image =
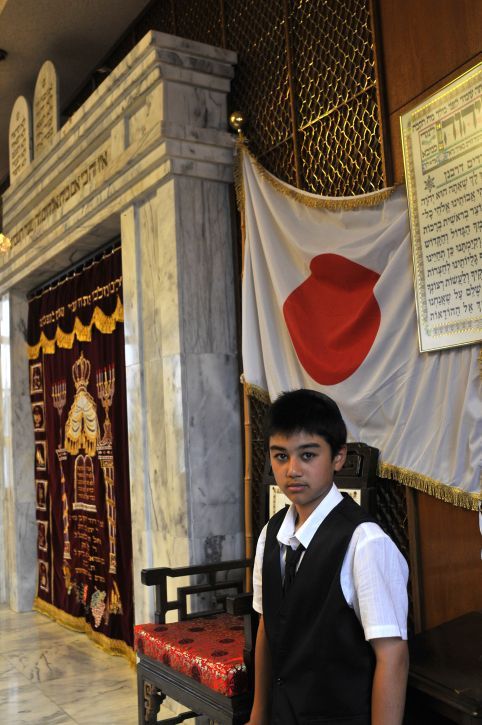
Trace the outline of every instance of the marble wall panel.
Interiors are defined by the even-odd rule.
[[[163,311],[161,288],[167,291],[167,302],[169,306],[176,276],[176,257],[174,253],[172,268],[166,268],[158,237],[158,220],[162,209],[162,218],[166,220],[166,204],[160,204],[161,195],[146,199],[122,216],[122,232],[126,349],[128,353],[126,361],[133,551],[133,560],[136,621],[152,618],[152,593],[140,584],[140,570],[149,566],[184,565],[189,561],[189,549],[186,507],[186,474],[183,438],[182,387],[179,354],[165,360],[162,353]],[[172,198],[172,187],[166,186],[166,196]],[[174,309],[178,305],[174,297]]]
[[[221,183],[177,177],[163,182],[155,196],[144,200],[122,217],[126,347],[129,351],[127,363],[131,485],[135,576],[146,566],[176,566],[242,555],[242,481],[238,362],[235,350],[233,284],[228,197],[227,189]],[[149,602],[138,604],[143,592],[136,589],[136,610],[149,608]]]
[[[26,611],[31,609],[36,587],[37,573],[36,561],[37,555],[37,532],[33,453],[34,447],[34,440],[29,389],[29,375],[26,351],[27,300],[24,295],[12,291],[9,296],[10,324],[10,361],[12,373],[11,380],[11,407],[10,428],[11,452],[10,480],[4,482],[8,491],[7,507],[10,524],[6,533],[10,540],[8,545],[10,573],[9,605],[16,611]]]
[[[0,300],[0,384],[2,392],[0,403],[0,439],[1,443],[0,468],[0,551],[4,552],[0,557],[0,603],[6,602],[10,586],[8,577],[11,570],[9,544],[9,508],[7,498],[7,484],[11,479],[10,414],[11,407],[10,378],[10,352],[8,295],[4,295]]]
[[[188,204],[177,204],[178,253],[182,263],[182,279],[180,284],[183,337],[183,350],[187,353],[202,353],[213,352],[234,354],[236,347],[236,337],[234,307],[234,276],[232,258],[232,239],[230,223],[230,205],[227,185],[188,177],[177,177],[176,190],[179,200],[188,199]]]
[[[152,532],[169,531],[174,541],[187,539],[186,510],[186,472],[184,448],[183,387],[179,355],[164,356],[164,335],[171,332],[173,323],[178,336],[179,328],[176,322],[178,305],[177,296],[177,264],[175,252],[175,235],[172,184],[162,185],[159,192],[139,206],[140,265],[142,281],[142,335],[145,405],[149,413],[146,418],[145,429],[148,458]],[[156,559],[156,565],[161,565],[167,561],[183,565],[188,559],[188,550],[177,543],[167,547],[163,557]],[[162,217],[164,222],[163,233],[159,234],[159,221]]]
[[[191,89],[183,83],[170,82],[164,86],[164,106],[169,109],[169,120],[191,124],[201,128],[213,128],[225,130],[227,125],[226,91],[218,92],[213,89],[196,88],[195,93],[190,93]]]
[[[235,355],[208,354],[186,355],[184,387],[188,390],[186,416],[190,424],[187,433],[187,450],[189,473],[190,529],[193,561],[200,563],[207,561],[217,561],[242,555],[243,549],[234,550],[239,542],[238,535],[242,530],[242,472],[237,361]]]
[[[137,211],[133,205],[121,215],[121,219],[125,345],[126,363],[126,381],[127,417],[129,448],[129,466],[132,531],[133,563],[133,578],[136,622],[146,621],[152,611],[153,603],[153,592],[149,592],[140,582],[140,569],[152,566],[151,532],[150,517],[151,505],[148,477],[144,425],[144,408],[145,404],[143,378],[141,362],[142,357],[140,320],[142,301],[142,282],[139,276],[137,253],[138,238],[137,231]]]
[[[178,273],[178,247],[176,242],[177,230],[177,219],[175,211],[176,201],[176,179],[171,177],[160,188],[157,193],[157,243],[154,253],[157,260],[158,276],[156,283],[156,306],[160,308],[160,314],[162,314],[162,351],[164,356],[176,355],[181,352],[181,336]]]
[[[123,292],[124,320],[125,354],[126,367],[139,363],[140,357],[139,320],[142,288],[138,291],[137,287],[140,282],[138,278],[137,257],[137,243],[136,230],[137,218],[135,207],[131,204],[121,215],[120,223],[122,248]]]
[[[6,536],[7,530],[4,522],[6,502],[5,492],[4,488],[0,484],[0,546],[5,553],[6,549]],[[6,556],[0,556],[0,604],[5,603],[7,594],[7,583]]]
[[[150,509],[150,499],[145,492],[149,489],[148,485],[145,454],[143,422],[142,387],[141,383],[142,375],[139,363],[126,366],[126,386],[128,429],[129,449],[129,467],[131,510],[131,521],[133,564],[133,580],[136,621],[147,621],[152,610],[152,594],[140,583],[140,571],[153,565],[151,543]]]
[[[240,556],[243,549],[233,550],[240,541],[236,536],[242,529],[242,475],[238,361],[236,353],[234,287],[229,197],[226,185],[207,180],[179,177],[176,181],[176,203],[179,293],[182,336],[183,385],[185,394],[186,446],[188,475],[189,525],[192,561],[199,563],[213,556],[226,557],[223,547],[227,542],[233,555]]]
[[[126,119],[126,145],[130,145],[140,138],[145,137],[149,130],[157,123],[163,120],[165,114],[164,107],[164,95],[162,87],[158,86],[148,93],[139,108],[134,107],[128,115]]]
[[[12,574],[9,601],[10,608],[18,612],[30,611],[37,588],[37,538],[36,505],[35,501],[29,502],[16,502],[14,509],[16,546],[15,569]]]

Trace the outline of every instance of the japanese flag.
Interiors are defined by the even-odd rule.
[[[283,391],[301,387],[319,389],[337,400],[345,419],[351,440],[362,441],[379,448],[386,471],[390,465],[400,480],[415,475],[436,487],[445,483],[479,499],[482,452],[482,425],[477,347],[471,346],[430,353],[419,353],[412,272],[407,202],[403,189],[335,200],[297,191],[263,171],[246,151],[242,155],[246,238],[243,286],[243,359],[245,382],[267,390],[272,400]]]

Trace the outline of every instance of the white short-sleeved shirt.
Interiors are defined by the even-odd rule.
[[[408,567],[404,558],[394,543],[376,523],[362,523],[354,531],[343,562],[340,577],[341,588],[348,605],[353,609],[363,628],[366,640],[384,637],[400,637],[407,640],[407,622],[408,600],[407,593]],[[292,504],[289,508],[277,535],[280,546],[280,559],[282,576],[284,576],[284,563],[286,547],[296,548],[300,544],[307,548],[320,525],[329,513],[344,498],[334,484],[332,488],[305,522],[295,531],[296,510]],[[257,546],[253,575],[253,607],[258,613],[262,614],[262,568],[267,525],[261,531]]]

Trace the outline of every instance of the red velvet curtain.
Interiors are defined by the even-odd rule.
[[[30,389],[35,440],[35,474],[38,532],[38,589],[35,607],[62,622],[82,630],[107,649],[130,656],[133,642],[132,548],[129,486],[122,289],[121,251],[118,247],[29,300],[28,338],[30,365]]]

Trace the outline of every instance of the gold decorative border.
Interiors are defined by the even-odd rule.
[[[89,623],[84,618],[71,615],[36,596],[33,603],[33,609],[38,612],[50,618],[68,629],[78,632],[83,632],[95,644],[108,653],[115,656],[122,656],[126,658],[132,666],[136,666],[136,655],[133,649],[123,641],[109,638],[101,633],[94,631]]]
[[[448,485],[424,475],[416,473],[408,469],[383,462],[379,462],[377,472],[380,477],[395,480],[407,486],[418,490],[440,500],[462,508],[475,511],[479,511],[479,506],[482,501],[482,493],[469,493],[457,487]]]
[[[460,336],[470,333],[472,338],[482,330],[480,318],[476,316],[468,317],[459,322],[431,324],[429,320],[425,290],[425,274],[423,262],[422,245],[418,215],[418,203],[411,135],[413,123],[431,107],[439,104],[442,99],[456,97],[463,86],[468,84],[482,73],[482,63],[478,63],[473,67],[445,85],[419,106],[401,115],[399,120],[402,144],[402,152],[405,172],[412,245],[412,259],[415,282],[415,298],[417,313],[417,323],[420,352],[430,352],[479,343],[478,339],[460,340]],[[427,341],[423,345],[422,334],[427,338],[434,340],[443,336],[459,336],[459,340],[455,343],[448,342],[437,347],[433,346],[427,347]]]
[[[245,207],[245,198],[244,181],[242,171],[242,153],[248,154],[261,178],[269,182],[276,191],[290,198],[311,208],[322,208],[334,211],[373,207],[382,203],[392,196],[396,188],[392,187],[378,191],[351,197],[327,197],[300,190],[280,180],[269,172],[256,158],[248,148],[246,139],[241,133],[237,141],[234,168],[234,180],[238,209],[243,215]]]
[[[37,344],[27,346],[29,359],[34,360],[38,358],[41,350],[46,354],[54,354],[56,347],[67,349],[72,349],[76,337],[79,342],[91,342],[92,327],[95,326],[102,334],[109,334],[113,333],[118,322],[124,322],[124,314],[122,302],[118,296],[116,307],[112,315],[106,315],[97,305],[94,310],[89,324],[83,325],[79,318],[75,317],[73,329],[70,333],[66,333],[58,325],[53,339],[48,339],[42,331]]]

